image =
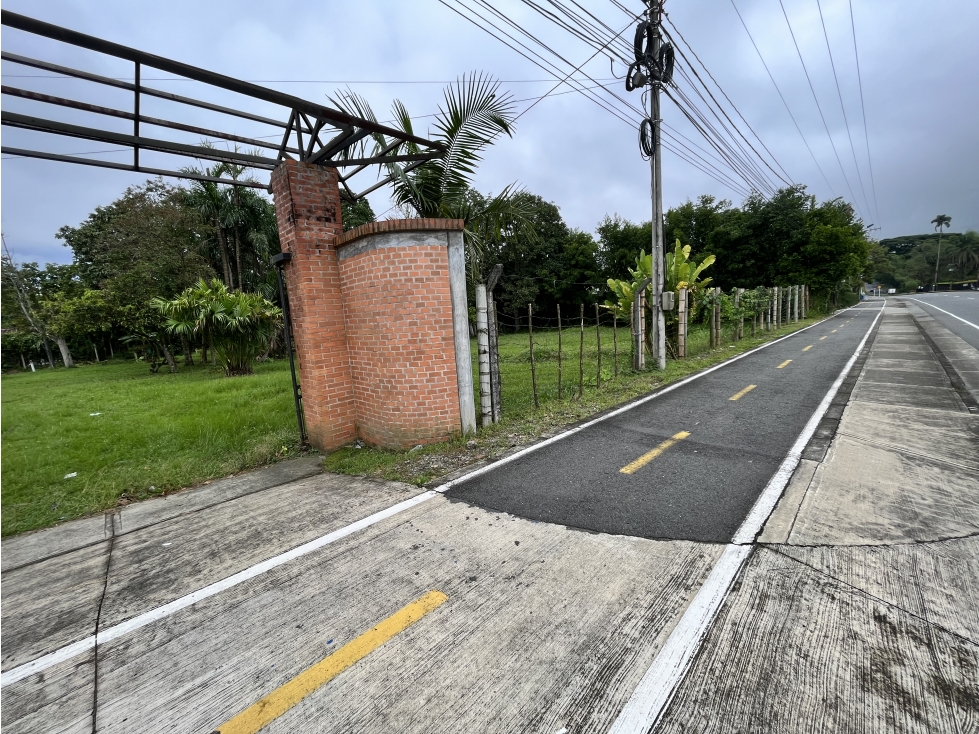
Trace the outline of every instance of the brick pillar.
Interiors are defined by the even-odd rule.
[[[342,220],[337,169],[285,160],[274,170],[271,179],[282,251],[291,253],[292,259],[284,268],[288,285],[296,348],[299,361],[304,410],[310,443],[318,449],[326,451],[348,443],[357,437],[354,394],[344,321],[344,314],[335,241],[342,232]]]

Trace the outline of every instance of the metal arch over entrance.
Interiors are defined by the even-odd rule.
[[[268,189],[269,183],[208,176],[200,173],[147,167],[140,164],[140,150],[226,163],[262,171],[271,171],[285,159],[345,170],[339,181],[343,197],[354,201],[391,181],[389,175],[356,194],[349,185],[352,178],[374,164],[407,163],[405,171],[446,154],[443,145],[294,96],[4,10],[0,12],[1,25],[134,63],[134,83],[3,51],[1,60],[134,93],[132,112],[4,85],[2,95],[134,122],[132,135],[3,110],[0,117],[3,126],[119,145],[133,150],[131,165],[57,153],[4,146],[1,151],[6,154],[181,178]],[[283,116],[278,119],[144,86],[139,79],[144,66],[283,108]],[[144,95],[263,125],[282,133],[277,141],[219,131],[174,120],[143,115],[139,105]],[[246,145],[259,150],[249,153],[226,150],[142,135],[141,125],[190,133],[226,142]],[[358,144],[373,133],[385,136],[391,143],[377,155],[357,158]],[[422,148],[422,152],[398,154],[406,142]]]

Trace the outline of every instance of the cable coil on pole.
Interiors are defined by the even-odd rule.
[[[653,132],[654,128],[652,118],[644,118],[639,127],[639,143],[641,154],[644,160],[648,160],[653,154],[655,150],[655,138]]]

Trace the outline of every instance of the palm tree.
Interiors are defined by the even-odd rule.
[[[936,259],[936,264],[934,284],[933,290],[937,290],[937,284],[938,272],[941,249],[942,232],[944,227],[950,226],[951,218],[943,213],[934,218],[931,223],[935,225],[935,229],[939,232],[939,236],[938,253]]]
[[[979,267],[979,233],[972,231],[967,231],[959,240],[954,251],[953,256],[957,264],[964,269],[968,268],[973,269]]]
[[[467,225],[464,233],[470,274],[475,279],[480,279],[480,264],[485,242],[500,238],[503,232],[519,229],[526,237],[536,237],[530,219],[532,212],[529,197],[521,196],[522,190],[511,184],[496,196],[488,199],[470,195],[472,179],[483,152],[502,135],[512,136],[516,117],[512,95],[500,92],[500,83],[481,73],[464,77],[444,90],[444,107],[440,105],[435,117],[433,139],[443,143],[447,151],[444,157],[417,164],[386,163],[388,174],[393,176],[394,202],[399,209],[413,212],[419,217],[463,219]],[[346,112],[376,122],[376,117],[369,104],[362,96],[348,90],[337,94],[331,101]],[[383,134],[374,134],[372,155],[421,153],[419,146],[412,142],[389,142]],[[392,110],[396,129],[415,136],[411,117],[402,103],[395,99]],[[346,155],[359,158],[368,144],[366,140],[356,151],[348,150]]]

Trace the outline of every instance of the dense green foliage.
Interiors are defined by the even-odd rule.
[[[57,234],[73,252],[73,264],[38,267],[35,262],[17,266],[4,257],[3,322],[4,366],[21,366],[21,359],[54,364],[45,351],[45,339],[58,345],[64,365],[73,366],[73,354],[86,359],[103,359],[121,349],[146,360],[154,371],[165,362],[172,373],[177,367],[174,355],[179,349],[189,364],[191,348],[205,335],[167,332],[162,312],[151,306],[152,300],[173,298],[202,279],[218,277],[227,289],[273,297],[276,293],[271,257],[280,250],[273,204],[252,189],[194,181],[188,189],[155,180],[127,189],[117,201],[98,207],[79,226],[63,226]],[[246,173],[237,167],[215,166],[204,173],[241,179]],[[374,217],[368,203],[357,209],[358,215]]]

